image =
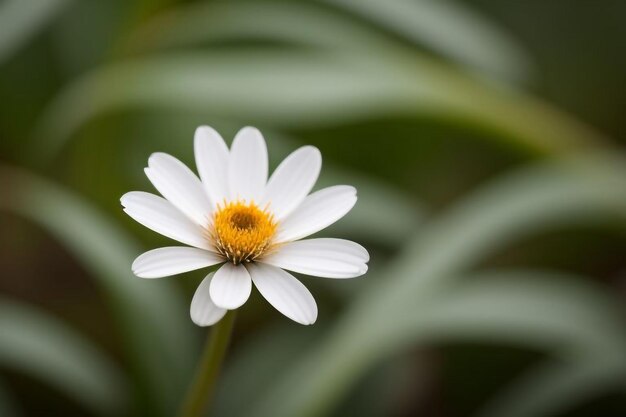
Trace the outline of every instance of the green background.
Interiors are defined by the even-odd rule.
[[[151,152],[166,151],[193,166],[192,133],[199,124],[211,124],[229,141],[242,125],[259,126],[268,141],[271,168],[301,144],[313,144],[321,149],[325,164],[317,187],[343,183],[356,185],[360,196],[355,210],[321,235],[349,238],[366,246],[372,255],[369,274],[357,280],[338,281],[301,277],[318,302],[320,314],[314,327],[301,327],[280,316],[256,292],[238,315],[233,342],[211,414],[215,416],[452,416],[626,416],[626,330],[624,326],[626,174],[623,146],[626,135],[626,4],[622,1],[524,1],[328,0],[188,1],[4,0],[0,8],[0,416],[172,416],[179,405],[207,331],[193,326],[187,314],[191,297],[206,270],[157,281],[133,278],[129,265],[139,253],[168,243],[123,214],[118,198],[128,190],[153,190],[142,171]]]

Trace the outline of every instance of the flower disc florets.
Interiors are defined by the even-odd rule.
[[[235,201],[219,205],[214,215],[210,236],[218,252],[235,265],[255,260],[265,253],[271,248],[273,239],[277,226],[272,214],[265,210],[260,209],[254,202]]]

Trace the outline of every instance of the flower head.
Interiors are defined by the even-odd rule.
[[[348,240],[325,238],[300,240],[330,225],[345,215],[357,201],[355,187],[341,185],[325,188],[310,194],[321,169],[321,154],[315,147],[305,146],[294,151],[276,169],[268,181],[268,162],[266,144],[260,132],[250,126],[238,131],[230,150],[216,130],[202,125],[195,132],[195,157],[200,179],[184,164],[168,154],[156,153],[151,155],[145,173],[162,196],[138,191],[129,192],[121,198],[124,211],[141,224],[165,236],[187,245],[158,248],[140,255],[132,265],[133,272],[141,278],[160,278],[215,265],[222,264],[217,271],[208,275],[197,289],[191,304],[191,318],[198,325],[207,326],[218,322],[227,311],[242,306],[249,297],[253,283],[270,304],[286,316],[301,324],[313,324],[317,317],[317,306],[312,296],[303,284],[286,270],[313,276],[332,278],[350,278],[362,275],[367,271],[368,253],[362,246]]]

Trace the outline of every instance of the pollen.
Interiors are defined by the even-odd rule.
[[[214,215],[212,227],[209,231],[210,237],[217,251],[235,265],[255,260],[268,251],[272,246],[272,241],[276,231],[277,225],[271,213],[258,207],[254,202],[246,203],[241,201],[226,202],[218,207]]]

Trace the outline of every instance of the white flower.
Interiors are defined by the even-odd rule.
[[[299,240],[327,227],[345,215],[354,205],[357,199],[355,187],[342,185],[330,187],[309,194],[317,179],[321,166],[321,155],[317,148],[310,146],[301,147],[288,156],[268,179],[268,161],[266,144],[260,132],[253,127],[246,127],[237,132],[230,150],[217,132],[210,127],[202,126],[195,131],[195,160],[201,180],[184,164],[170,155],[163,153],[151,154],[145,173],[163,197],[140,191],[129,192],[120,199],[126,213],[146,227],[189,246],[164,247],[149,251],[139,256],[132,265],[133,273],[142,278],[165,277],[219,264],[223,264],[217,271],[208,275],[198,287],[191,303],[191,318],[199,326],[209,326],[220,320],[227,311],[241,307],[249,297],[253,282],[265,299],[284,315],[301,324],[313,324],[317,317],[317,308],[314,298],[304,285],[284,269],[303,274],[329,278],[350,278],[362,275],[367,271],[368,253],[362,246],[348,240],[325,238]]]

